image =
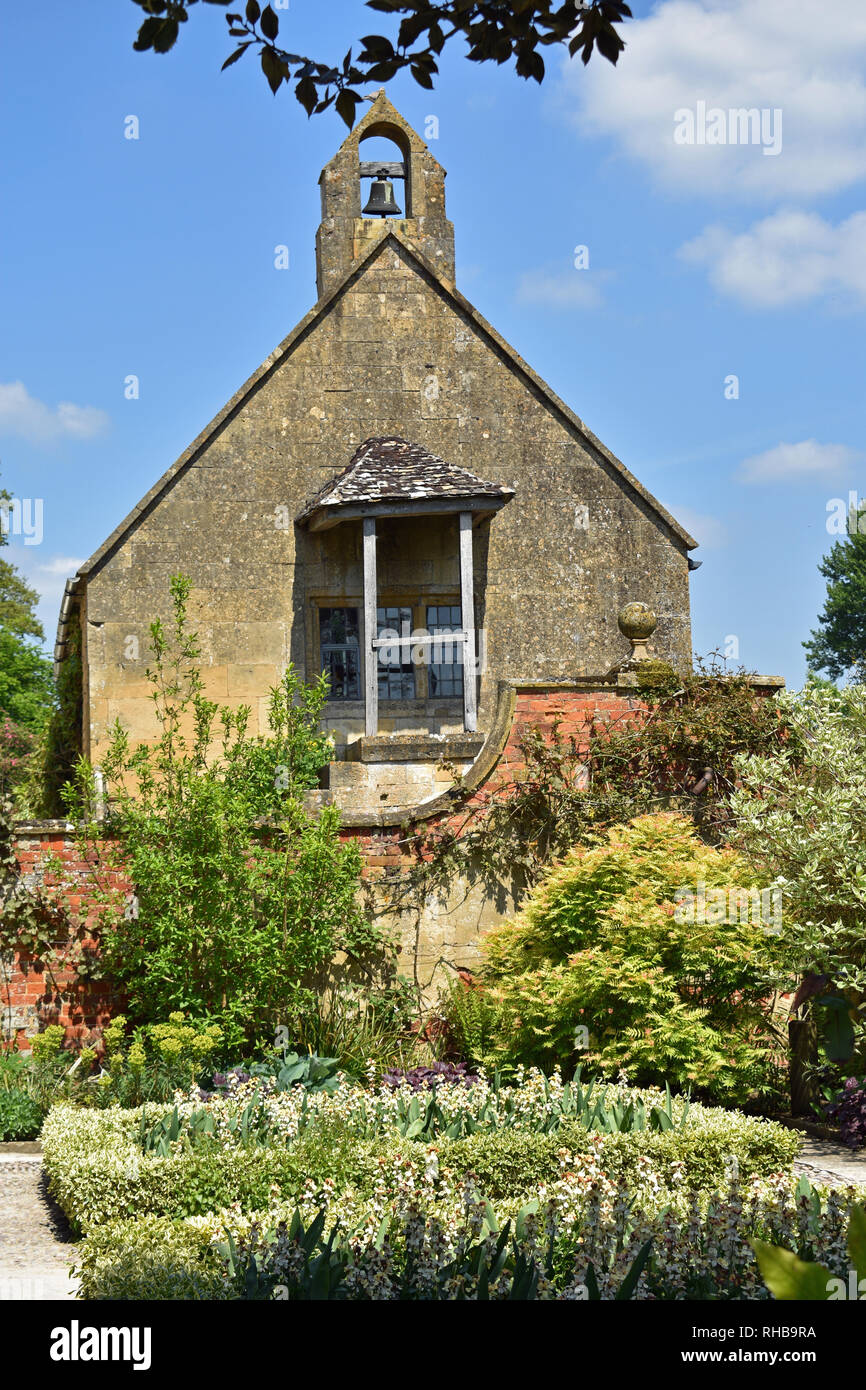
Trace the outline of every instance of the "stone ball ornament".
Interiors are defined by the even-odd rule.
[[[633,643],[638,642],[645,643],[657,628],[657,614],[645,604],[640,602],[630,602],[621,608],[618,614],[618,624],[621,634]]]

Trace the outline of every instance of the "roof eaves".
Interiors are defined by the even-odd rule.
[[[59,675],[61,665],[66,656],[68,648],[68,627],[75,604],[75,599],[80,595],[80,574],[66,580],[64,592],[61,603],[53,655],[53,673],[56,680]]]

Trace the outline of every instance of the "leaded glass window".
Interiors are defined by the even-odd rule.
[[[429,634],[442,640],[434,645],[431,652],[431,662],[428,668],[428,692],[430,698],[441,698],[463,696],[462,642],[457,639],[448,642],[448,635],[462,631],[461,605],[437,605],[427,607],[426,625]]]
[[[330,683],[329,700],[359,700],[361,696],[359,622],[357,608],[333,607],[321,607],[319,611],[319,626],[321,661]]]

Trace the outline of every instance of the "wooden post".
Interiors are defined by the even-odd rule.
[[[464,729],[468,732],[475,732],[477,725],[475,653],[475,626],[473,580],[473,533],[471,512],[460,512],[459,517],[459,540],[462,626],[465,634],[463,656]]]
[[[368,737],[378,734],[378,651],[373,644],[377,635],[377,577],[376,554],[376,522],[374,517],[364,517],[363,523],[364,634],[365,708],[365,732]]]

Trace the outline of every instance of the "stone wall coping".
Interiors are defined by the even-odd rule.
[[[369,764],[401,762],[437,762],[443,759],[475,759],[485,742],[485,736],[481,734],[458,732],[445,734],[402,734],[363,736],[348,745],[343,761]]]
[[[12,827],[13,835],[22,838],[38,838],[45,833],[61,833],[68,835],[75,832],[76,828],[74,823],[58,818],[50,819],[14,821]]]

